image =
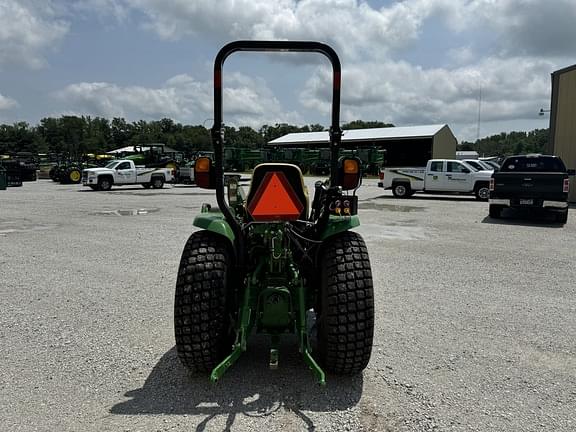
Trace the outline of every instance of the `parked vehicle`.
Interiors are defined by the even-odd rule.
[[[554,212],[556,220],[563,224],[567,222],[568,210],[569,174],[574,174],[574,170],[567,170],[562,160],[556,156],[535,154],[508,157],[502,165],[500,171],[493,174],[490,183],[489,215],[493,218],[499,218],[503,209],[508,208],[525,208],[534,211],[545,211]]]
[[[94,190],[98,190],[105,191],[110,190],[113,185],[134,185],[139,184],[146,188],[153,188],[158,189],[162,188],[165,183],[173,181],[174,175],[174,170],[169,168],[153,168],[137,167],[132,160],[116,160],[109,163],[104,168],[93,168],[82,170],[82,185],[91,187]]]
[[[377,186],[392,190],[394,196],[398,198],[408,198],[416,192],[423,192],[439,194],[450,193],[474,194],[478,200],[487,200],[489,196],[489,183],[492,173],[491,171],[478,171],[467,163],[459,160],[434,159],[428,161],[426,167],[404,168],[386,168],[380,171],[380,180]]]
[[[484,163],[494,168],[494,171],[499,171],[501,162],[502,162],[504,158],[500,157],[482,157],[478,159]]]
[[[186,184],[190,184],[194,183],[194,161],[181,166],[178,168],[177,183]]]
[[[494,167],[491,165],[483,161],[476,159],[464,159],[461,161],[465,162],[473,167],[478,171],[494,171]]]

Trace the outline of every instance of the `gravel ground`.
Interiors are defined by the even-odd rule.
[[[290,338],[282,343],[279,370],[269,371],[266,338],[253,338],[248,351],[217,385],[211,385],[206,377],[188,376],[175,355],[172,318],[175,281],[180,254],[202,202],[216,203],[213,193],[192,187],[170,186],[160,191],[125,187],[104,193],[44,180],[0,192],[0,352],[3,363],[0,372],[0,426],[5,431],[250,431],[254,430],[279,431],[574,431],[576,427],[576,210],[572,209],[565,227],[552,223],[550,219],[519,214],[497,221],[487,218],[488,206],[468,197],[417,196],[403,201],[376,187],[376,180],[367,180],[360,192],[361,233],[368,243],[374,276],[376,305],[375,343],[370,365],[360,377],[348,378],[329,376],[327,387],[319,388],[296,351],[296,342]]]

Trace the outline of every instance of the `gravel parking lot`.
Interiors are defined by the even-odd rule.
[[[0,192],[0,288],[2,312],[0,316],[0,426],[5,431],[313,431],[575,431],[576,422],[576,209],[572,209],[565,227],[545,218],[516,214],[498,221],[488,218],[488,205],[470,197],[417,195],[409,200],[397,200],[370,178],[360,190],[360,232],[368,244],[374,277],[376,301],[375,344],[370,364],[362,376],[347,378],[328,376],[328,386],[319,388],[296,351],[296,340],[287,339],[282,346],[278,371],[268,370],[267,339],[253,338],[248,351],[217,385],[211,385],[207,377],[188,376],[175,355],[172,318],[175,281],[180,254],[202,202],[215,203],[214,193],[189,186],[169,186],[160,191],[126,187],[98,193],[77,185],[59,185],[45,179]]]

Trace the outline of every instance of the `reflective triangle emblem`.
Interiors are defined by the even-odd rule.
[[[256,221],[289,220],[297,220],[302,212],[304,206],[298,198],[283,172],[267,172],[263,180],[250,204],[248,206],[248,211]]]

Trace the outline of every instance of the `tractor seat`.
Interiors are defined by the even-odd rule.
[[[303,209],[299,217],[300,220],[306,220],[308,211],[308,191],[306,186],[305,186],[302,173],[299,167],[293,164],[281,163],[264,163],[258,165],[254,168],[249,190],[246,201],[246,207],[248,208],[255,197],[267,173],[275,172],[279,172],[283,173],[294,192],[296,196],[303,206]]]

